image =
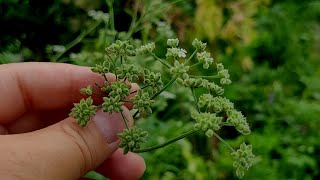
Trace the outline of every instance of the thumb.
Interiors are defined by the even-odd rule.
[[[58,123],[44,129],[24,134],[0,136],[0,162],[9,162],[0,164],[0,177],[4,171],[8,176],[7,180],[11,178],[32,179],[76,179],[82,176],[87,172],[94,169],[98,166],[106,159],[110,157],[117,148],[119,142],[117,135],[125,128],[125,124],[120,113],[114,113],[110,114],[99,110],[89,123],[83,128],[78,125],[74,119],[70,117]],[[123,114],[132,126],[133,123],[132,116],[127,108],[123,107]]]

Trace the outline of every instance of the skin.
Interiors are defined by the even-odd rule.
[[[112,179],[138,179],[143,173],[145,169],[145,162],[139,155],[132,153],[123,156],[122,150],[117,148],[119,140],[111,141],[105,138],[105,135],[92,119],[85,128],[81,128],[76,124],[76,120],[67,116],[74,104],[84,97],[79,92],[80,88],[85,87],[93,82],[97,82],[102,84],[103,80],[100,75],[92,73],[89,68],[65,64],[53,63],[19,63],[17,64],[0,65],[0,163],[0,179],[81,179],[82,176],[89,171],[94,170]],[[133,124],[133,120],[129,110],[133,105],[126,103],[123,111],[131,127]],[[109,121],[117,123],[122,121],[120,114],[113,116],[120,121]],[[138,89],[137,84],[131,84],[132,88],[130,91],[134,91]],[[114,76],[107,74],[109,81],[114,81]],[[111,127],[115,126],[124,128],[123,125],[115,124],[109,124]],[[93,97],[96,104],[100,101]]]

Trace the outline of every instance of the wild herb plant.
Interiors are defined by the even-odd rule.
[[[71,111],[70,116],[74,117],[80,126],[84,127],[98,108],[102,108],[103,111],[109,113],[121,113],[126,129],[121,133],[117,135],[121,141],[119,147],[124,149],[124,155],[130,151],[138,153],[152,151],[164,147],[181,139],[200,132],[205,134],[208,138],[214,136],[222,142],[229,148],[234,159],[233,165],[236,169],[236,173],[239,178],[243,178],[245,171],[252,166],[254,157],[251,145],[241,144],[240,149],[235,150],[216,133],[220,129],[225,126],[233,126],[241,135],[247,135],[251,132],[246,119],[241,112],[235,109],[234,104],[224,96],[224,86],[231,84],[230,76],[227,69],[220,63],[215,63],[209,52],[205,51],[207,44],[195,39],[192,44],[195,50],[188,56],[187,51],[179,46],[179,39],[167,39],[168,48],[164,59],[160,58],[153,52],[155,48],[155,43],[149,43],[136,48],[127,41],[118,40],[105,49],[106,52],[103,57],[105,60],[100,64],[95,65],[91,70],[95,73],[99,73],[104,80],[103,84],[94,84],[101,90],[95,93],[91,85],[80,90],[81,93],[88,96],[75,105]],[[151,105],[155,102],[160,94],[172,85],[178,85],[190,89],[195,102],[190,115],[194,121],[193,128],[186,132],[164,143],[145,148],[143,148],[143,143],[146,141],[147,131],[135,126],[130,128],[126,119],[122,112],[122,107],[126,102],[130,102],[134,104],[132,112],[135,119],[144,118],[152,113]],[[167,71],[159,72],[154,72],[147,68],[137,66],[132,62],[133,57],[141,57],[142,60],[144,56],[148,55],[153,57],[155,61],[159,61],[170,74],[172,78],[169,82],[163,83],[161,76]],[[210,66],[215,66],[216,74],[211,76],[200,76],[191,73],[191,69],[199,65],[208,70]],[[140,89],[130,93],[131,86],[128,81],[140,84]],[[99,105],[94,105],[92,95],[102,99],[103,103]],[[106,73],[113,73],[117,79],[113,82],[107,79]],[[206,89],[206,93],[196,96],[195,89]],[[135,94],[133,98],[128,99],[129,94]]]
[[[117,29],[116,24],[116,19],[114,11],[115,8],[120,9],[115,5],[120,4],[116,1],[112,0],[106,0],[106,4],[108,8],[108,12],[107,13],[100,10],[90,10],[87,12],[89,19],[88,27],[83,30],[73,41],[65,45],[58,45],[48,46],[47,50],[51,57],[50,56],[51,61],[55,62],[59,61],[60,62],[70,61],[75,64],[84,65],[93,65],[101,61],[100,57],[104,54],[100,52],[107,46],[108,46],[117,39],[124,41],[127,40],[133,40],[134,44],[139,44],[152,40],[157,41],[173,37],[174,33],[171,28],[165,17],[166,13],[172,5],[182,1],[183,0],[174,0],[173,2],[169,3],[162,0],[137,0],[132,2],[132,8],[123,8],[122,5],[120,10],[127,14],[132,18],[128,29],[122,30]],[[88,38],[90,42],[94,42],[94,44],[85,42],[80,53],[71,53],[69,58],[65,58],[66,53],[85,40],[85,38],[96,33],[95,38]],[[134,39],[133,36],[139,34],[140,38]]]

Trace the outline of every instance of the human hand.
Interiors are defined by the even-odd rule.
[[[119,141],[116,135],[125,128],[120,114],[114,113],[110,115],[99,110],[86,127],[82,128],[68,114],[73,105],[82,98],[79,89],[93,82],[102,82],[101,76],[90,72],[89,68],[65,64],[51,63],[19,63],[19,64],[0,65],[0,179],[78,179],[89,171],[94,170],[112,179],[138,179],[143,173],[145,169],[144,161],[139,155],[132,153],[124,155],[118,147]],[[130,125],[134,123],[128,109],[133,105],[127,104],[123,112]],[[132,84],[131,92],[138,89],[137,84]]]

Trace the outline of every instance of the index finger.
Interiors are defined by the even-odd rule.
[[[79,92],[80,88],[86,87],[86,86],[95,82],[102,84],[104,80],[99,74],[92,73],[88,67],[84,67],[67,64],[55,63],[36,63],[22,63],[3,65],[0,66],[0,123],[4,124],[9,123],[25,114],[26,112],[31,111],[59,109],[67,107],[78,101],[83,97]]]

